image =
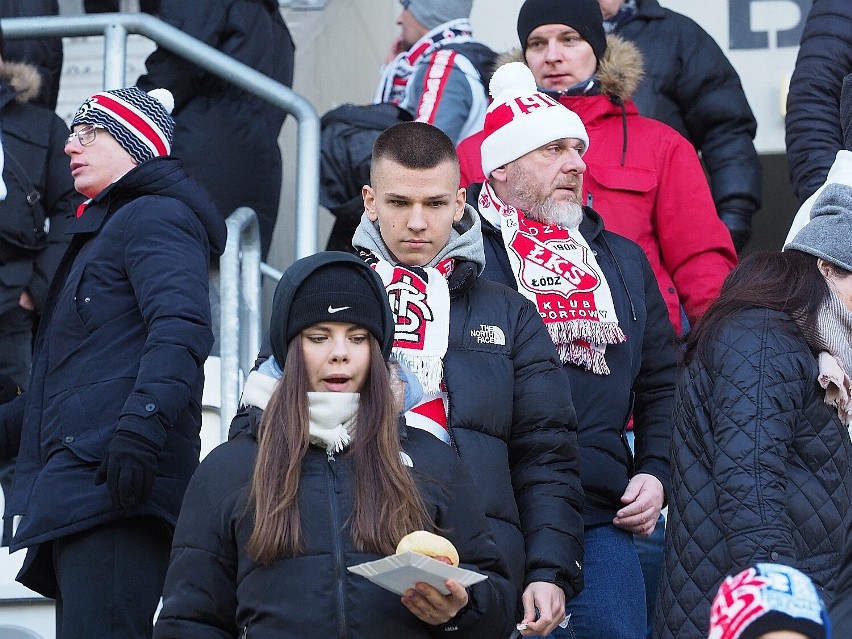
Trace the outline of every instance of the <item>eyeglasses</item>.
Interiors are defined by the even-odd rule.
[[[88,125],[70,134],[66,140],[66,146],[72,142],[75,136],[82,146],[87,146],[94,142],[96,138],[96,131],[99,129],[104,129],[105,127],[93,125]]]

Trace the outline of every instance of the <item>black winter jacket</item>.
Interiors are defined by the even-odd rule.
[[[533,304],[516,291],[481,277],[482,239],[474,208],[468,206],[462,219],[453,227],[478,255],[476,261],[457,259],[448,283],[450,298],[449,342],[443,361],[444,382],[448,393],[448,425],[452,443],[472,477],[498,545],[504,550],[515,586],[520,593],[529,583],[537,581],[559,584],[569,600],[582,590],[583,530],[580,514],[584,505],[578,472],[577,423],[572,401],[572,393],[548,333]],[[364,216],[361,224],[373,224]]]
[[[348,521],[352,508],[353,467],[347,452],[332,456],[312,445],[303,462],[299,498],[305,548],[300,556],[277,560],[265,568],[250,559],[245,550],[255,522],[246,509],[257,450],[256,425],[261,410],[252,409],[240,432],[206,456],[190,484],[175,533],[170,566],[164,589],[163,606],[153,635],[157,639],[273,639],[397,637],[401,639],[449,637],[489,639],[508,636],[512,629],[514,593],[501,552],[490,535],[471,480],[453,451],[427,432],[402,428],[402,448],[413,461],[412,472],[434,522],[458,548],[462,567],[488,575],[488,579],[469,588],[470,604],[444,626],[429,626],[415,617],[401,603],[398,596],[349,571],[346,567],[382,558],[378,554],[355,550]]]
[[[0,203],[0,215],[21,218],[31,224],[43,213],[49,219],[46,244],[42,250],[35,252],[20,250],[6,243],[0,232],[0,316],[17,307],[21,291],[26,288],[32,296],[39,311],[44,308],[50,281],[71,239],[64,231],[68,219],[72,218],[83,197],[75,191],[69,168],[69,160],[63,149],[69,130],[63,121],[53,112],[28,102],[38,93],[38,83],[35,69],[27,65],[8,63],[0,66],[0,110],[5,158],[2,176],[8,191],[7,199]],[[25,200],[33,188],[38,192],[40,203],[34,208]]]
[[[584,206],[585,218],[579,229],[591,247],[611,290],[619,325],[627,337],[626,343],[606,346],[606,359],[611,372],[608,376],[597,375],[573,364],[565,364],[578,421],[578,439],[580,450],[582,486],[585,496],[584,521],[586,526],[610,523],[623,504],[619,501],[631,477],[637,473],[651,474],[661,481],[667,496],[669,492],[669,460],[668,453],[674,392],[679,356],[673,329],[654,274],[641,247],[626,238],[604,230],[600,215]],[[517,287],[499,230],[483,218],[482,223],[486,254],[486,266],[483,277]],[[635,463],[626,440],[626,426],[632,413],[633,418],[636,438]]]
[[[815,0],[806,21],[794,71],[790,81],[785,121],[787,157],[791,182],[798,200],[802,203],[823,184],[839,150],[845,148],[838,111],[843,78],[852,72],[852,4],[847,0]]]
[[[286,114],[280,108],[213,75],[160,46],[146,60],[147,73],[138,79],[137,85],[147,91],[160,86],[169,89],[175,97],[175,128],[172,155],[181,159],[186,172],[210,192],[222,216],[226,217],[241,205],[253,208],[258,215],[263,255],[267,255],[278,212],[282,175],[282,163],[278,139]],[[281,16],[277,0],[162,0],[159,16],[162,20],[286,86],[292,86],[295,49],[291,36]]]
[[[754,308],[737,312],[728,319],[710,345],[706,364],[696,357],[685,370],[678,391],[672,447],[672,494],[669,507],[665,555],[655,620],[655,638],[704,639],[707,635],[711,602],[724,576],[739,572],[755,562],[778,562],[793,566],[811,577],[828,603],[831,598],[852,502],[852,446],[847,428],[839,422],[835,409],[824,404],[824,393],[817,381],[818,365],[801,331],[786,313]]]
[[[185,488],[199,461],[203,364],[212,345],[207,279],[211,254],[220,255],[225,243],[225,227],[208,196],[181,169],[177,158],[159,157],[139,165],[92,199],[81,217],[70,221],[68,231],[74,236],[52,282],[34,350],[32,376],[26,393],[0,408],[0,459],[18,453],[13,490],[6,502],[6,516],[22,515],[10,550],[33,546],[120,518],[147,515],[175,524]],[[128,512],[112,505],[106,485],[95,485],[95,474],[117,429],[129,430],[161,447],[154,487],[146,503]],[[36,591],[53,598],[55,585],[52,567],[43,572],[26,563],[18,579]]]
[[[646,77],[633,98],[641,114],[662,121],[678,131],[692,143],[700,153],[708,172],[713,198],[719,215],[732,232],[737,225],[751,235],[751,216],[761,205],[761,165],[753,143],[757,125],[736,71],[712,37],[690,18],[660,6],[658,0],[637,0],[639,14],[616,29],[618,35],[636,44],[644,56]]]

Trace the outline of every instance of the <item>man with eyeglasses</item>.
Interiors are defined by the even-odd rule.
[[[6,516],[17,519],[10,550],[28,549],[18,582],[56,601],[57,639],[102,637],[149,638],[167,567],[173,529],[185,489],[199,459],[203,365],[213,341],[207,286],[210,257],[222,254],[226,227],[210,198],[183,170],[178,159],[169,157],[174,126],[170,92],[161,89],[146,93],[133,87],[98,93],[86,100],[76,113],[65,148],[75,189],[88,198],[68,225],[72,240],[51,285],[35,344],[32,378],[27,393],[0,408],[0,460],[18,453],[14,487],[6,502]]]

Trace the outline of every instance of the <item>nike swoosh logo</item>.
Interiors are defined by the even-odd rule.
[[[350,308],[349,306],[339,307],[340,308],[335,308],[330,305],[329,306],[327,310],[328,314],[333,314]]]

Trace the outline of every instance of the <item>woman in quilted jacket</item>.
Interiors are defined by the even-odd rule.
[[[752,254],[728,277],[718,300],[708,310],[688,339],[685,369],[676,400],[671,448],[672,484],[664,563],[653,633],[659,639],[706,639],[712,599],[725,575],[735,573],[758,561],[787,564],[809,575],[827,602],[831,600],[852,499],[852,445],[849,434],[852,412],[852,188],[830,184],[814,205],[811,220],[781,252]]]

